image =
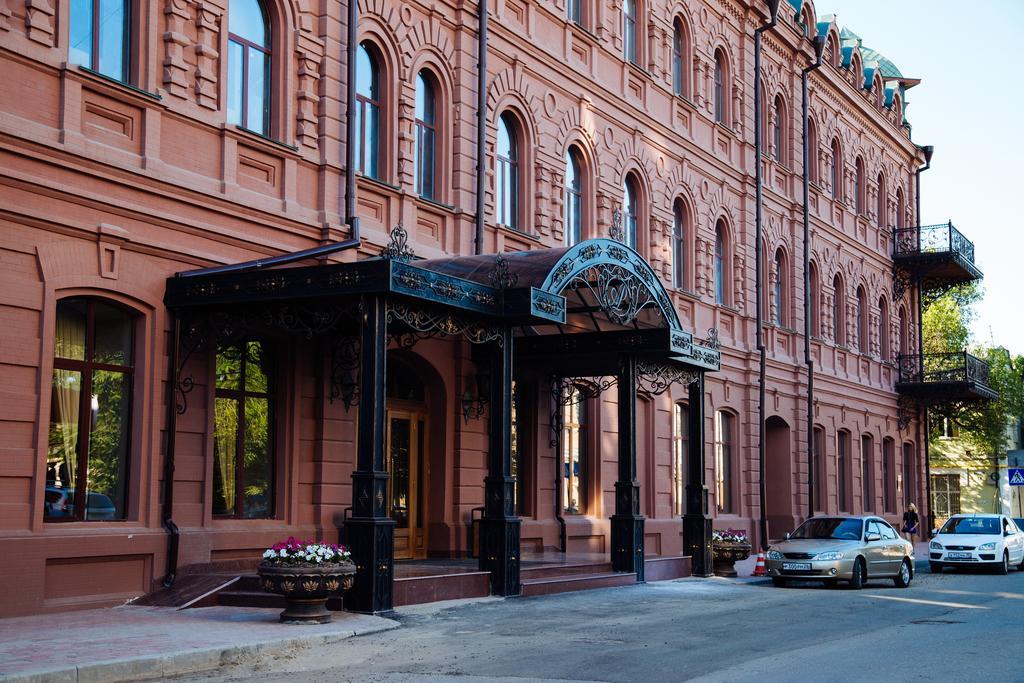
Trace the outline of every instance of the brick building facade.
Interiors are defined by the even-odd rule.
[[[162,505],[172,322],[164,303],[167,279],[182,271],[267,257],[345,240],[347,3],[322,0],[232,0],[93,3],[83,0],[0,2],[0,259],[0,404],[0,566],[8,579],[2,615],[111,604],[145,593],[164,576],[168,546]],[[706,378],[706,485],[715,527],[760,531],[754,210],[754,31],[767,20],[765,3],[748,0],[600,0],[567,5],[568,0],[491,0],[487,44],[484,254],[555,248],[608,235],[613,225],[662,280],[684,329],[721,343],[721,369]],[[924,160],[904,118],[906,89],[915,83],[808,2],[783,2],[778,25],[764,34],[764,179],[767,514],[773,538],[808,517],[803,324],[811,314],[818,512],[881,513],[896,520],[905,501],[926,506],[918,422],[900,418],[896,357],[918,347],[914,291],[893,292],[893,230],[916,225],[914,173]],[[180,532],[179,566],[247,559],[287,535],[335,538],[351,501],[357,414],[332,396],[330,355],[320,339],[202,351],[188,357],[187,407],[176,420],[173,518]],[[362,242],[326,260],[349,263],[377,256],[401,223],[416,254],[429,260],[474,253],[477,208],[477,3],[460,0],[362,0],[358,3],[356,204]],[[472,512],[484,503],[488,419],[465,414],[480,395],[472,344],[442,336],[389,352],[388,443],[402,439],[404,495],[394,493],[395,557],[460,556],[468,550]],[[556,409],[562,429],[553,439],[550,385],[516,380],[516,501],[523,550],[607,553],[614,498],[617,410],[614,390]],[[679,556],[688,440],[685,386],[638,397],[637,478],[647,555]],[[824,65],[810,75],[811,312],[804,307],[801,69],[814,58],[811,36],[827,35]],[[88,481],[88,503],[75,505],[75,481]]]

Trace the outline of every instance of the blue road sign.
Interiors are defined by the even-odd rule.
[[[1012,486],[1024,486],[1024,468],[1009,468],[1008,470],[1009,484]]]

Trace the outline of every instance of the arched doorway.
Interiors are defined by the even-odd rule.
[[[395,521],[394,559],[426,558],[427,544],[427,521],[428,461],[429,438],[426,388],[418,373],[400,356],[389,354],[386,393],[386,435],[385,468],[389,475],[387,494],[390,514]]]
[[[772,539],[780,538],[795,528],[796,522],[794,511],[791,441],[791,429],[783,419],[777,416],[768,417],[765,425],[766,429],[766,474],[767,495],[766,506],[769,535]]]

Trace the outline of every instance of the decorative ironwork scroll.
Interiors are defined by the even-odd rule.
[[[343,402],[347,411],[358,402],[360,391],[359,375],[360,355],[360,344],[357,336],[340,335],[335,339],[331,349],[330,388],[330,402],[340,398]]]
[[[642,309],[657,303],[647,285],[634,273],[624,267],[609,263],[602,263],[594,265],[579,273],[568,282],[567,287],[577,291],[584,288],[592,292],[597,303],[611,321],[619,325],[628,326],[636,319]]]
[[[616,376],[581,378],[568,378],[552,375],[550,391],[552,402],[552,410],[550,424],[552,432],[551,447],[556,447],[563,428],[562,416],[564,407],[581,403],[586,400],[600,397],[603,392],[617,385],[618,380]]]
[[[518,283],[519,273],[512,273],[509,267],[508,262],[503,255],[500,254],[496,257],[493,269],[488,275],[489,281],[492,287],[503,290],[513,288]]]
[[[918,411],[918,403],[910,397],[906,396],[900,396],[897,406],[897,423],[898,431],[903,432],[907,429],[910,423]]]
[[[385,259],[407,263],[416,258],[414,253],[408,244],[408,234],[404,228],[403,223],[399,222],[397,226],[390,231],[390,240],[380,254]]]
[[[615,209],[613,212],[612,223],[609,229],[609,236],[611,239],[621,243],[625,243],[625,238],[623,224],[623,213],[621,209]]]
[[[893,301],[900,301],[906,292],[910,289],[911,283],[911,278],[908,272],[899,266],[894,265],[892,269],[893,283]]]
[[[476,321],[463,318],[450,313],[430,311],[400,303],[388,304],[387,323],[402,322],[412,330],[414,341],[438,335],[456,336],[461,335],[469,341],[478,344],[494,341],[502,344],[502,332],[500,328],[485,326]],[[399,332],[392,336],[405,348],[410,348],[400,339],[405,333]]]
[[[637,362],[638,390],[654,395],[660,395],[670,388],[674,384],[688,386],[699,379],[700,375],[699,371],[688,369],[676,364],[659,363],[641,360]]]

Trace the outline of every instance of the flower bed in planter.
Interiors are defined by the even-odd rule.
[[[276,544],[265,552],[258,568],[261,585],[265,591],[283,595],[287,602],[286,609],[280,614],[280,620],[285,623],[328,623],[333,619],[326,607],[326,601],[332,595],[338,595],[351,588],[354,578],[355,568],[348,550],[342,546],[321,542],[299,541],[290,537],[287,541]]]

